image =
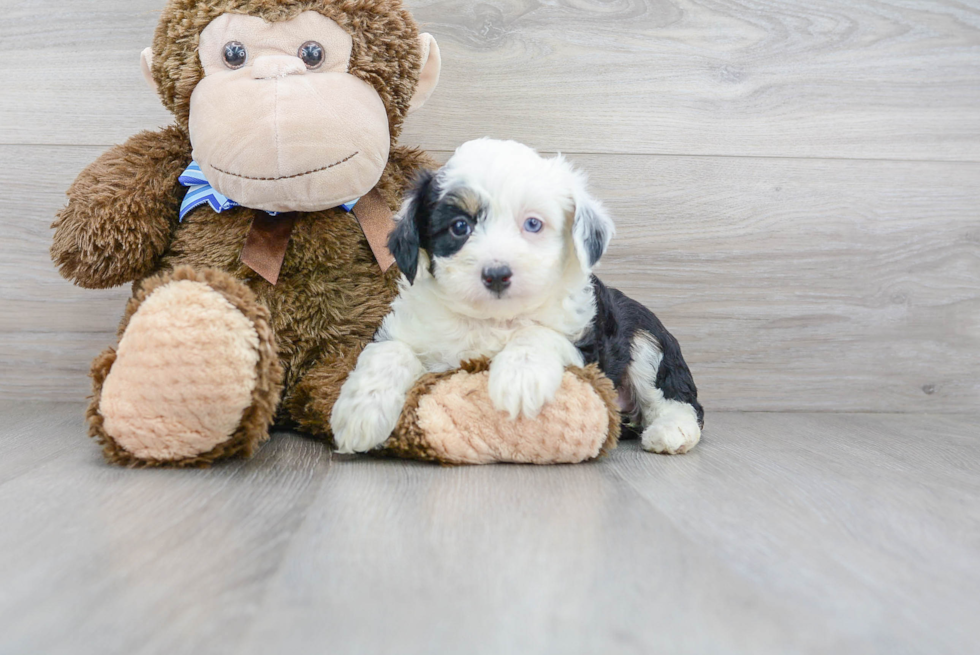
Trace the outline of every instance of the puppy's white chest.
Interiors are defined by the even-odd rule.
[[[404,342],[413,350],[426,369],[431,372],[441,372],[457,368],[464,362],[485,357],[491,359],[501,352],[519,329],[525,325],[473,319],[449,312],[439,311],[438,307],[429,306],[426,311],[417,311],[421,308],[416,304],[396,302],[395,310],[387,317],[379,334],[379,339],[384,340],[390,339]]]
[[[485,357],[491,359],[501,352],[515,332],[514,328],[500,328],[474,322],[474,324],[466,327],[452,335],[452,337],[440,343],[437,349],[421,353],[420,359],[429,371],[440,372],[457,368],[464,362]]]
[[[525,314],[508,318],[476,317],[463,314],[456,305],[444,296],[430,279],[421,279],[413,286],[405,286],[393,304],[392,311],[386,318],[377,336],[378,341],[395,340],[408,345],[428,372],[441,372],[456,369],[464,362],[482,358],[494,359],[517,338],[528,339],[528,330],[542,340],[541,348],[547,348],[548,336],[558,337],[571,347],[589,324],[595,308],[588,279],[581,280],[581,289],[574,293],[565,292],[555,300]],[[545,332],[534,332],[538,327]]]

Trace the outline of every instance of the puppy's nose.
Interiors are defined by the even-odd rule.
[[[511,269],[507,266],[492,266],[483,270],[483,282],[486,287],[499,295],[510,286],[513,273]]]
[[[255,59],[252,66],[252,72],[253,78],[257,80],[282,78],[292,75],[305,74],[307,70],[306,67],[300,59],[294,56],[274,55],[265,55]]]

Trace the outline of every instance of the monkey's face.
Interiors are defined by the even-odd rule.
[[[385,105],[374,87],[348,73],[354,41],[337,23],[316,12],[304,12],[291,21],[271,23],[254,16],[227,13],[214,20],[200,35],[199,52],[205,75],[191,95],[189,126],[193,156],[216,191],[247,207],[269,211],[320,211],[363,197],[378,183],[388,160],[391,139]]]

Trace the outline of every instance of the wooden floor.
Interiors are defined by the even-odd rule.
[[[140,654],[145,653],[585,653],[976,653],[980,623],[980,417],[792,414],[712,414],[704,445],[686,457],[650,456],[629,443],[602,462],[574,467],[446,468],[334,456],[318,444],[289,434],[277,435],[254,460],[203,471],[130,471],[107,467],[84,433],[81,405],[0,405],[0,653]]]

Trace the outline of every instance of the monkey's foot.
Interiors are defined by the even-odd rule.
[[[131,466],[206,466],[219,459],[240,455],[250,456],[258,444],[266,440],[279,395],[281,372],[265,308],[258,304],[249,288],[219,270],[198,272],[186,267],[146,282],[129,305],[118,349],[107,350],[92,364],[95,395],[88,413],[91,434],[103,444],[106,458],[113,463]]]
[[[507,414],[496,409],[489,392],[490,362],[484,359],[466,363],[457,371],[429,374],[420,379],[411,391],[394,433],[376,453],[453,465],[505,463],[548,464],[568,464],[589,461],[605,454],[615,448],[620,434],[621,420],[613,384],[594,364],[584,369],[573,367],[567,369],[553,401],[547,403],[537,417],[512,419]]]

